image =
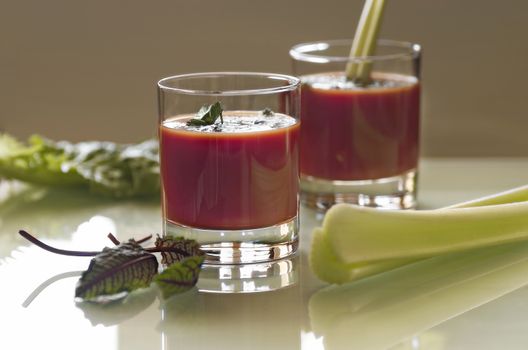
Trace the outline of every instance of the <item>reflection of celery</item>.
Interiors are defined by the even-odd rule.
[[[54,142],[35,135],[30,138],[27,146],[8,135],[0,135],[0,177],[16,179],[32,183],[53,186],[84,186],[89,187],[91,191],[114,197],[125,197],[157,194],[159,190],[159,174],[158,151],[157,143],[153,140],[133,145],[120,145],[109,142],[83,142],[75,144],[63,141]]]
[[[316,334],[324,336],[325,349],[386,349],[423,331],[528,284],[528,242],[522,242],[435,257],[366,279],[338,286],[334,285],[320,290],[311,297],[309,303],[309,310],[312,329]],[[383,330],[383,336],[379,336],[379,330]]]
[[[332,208],[327,214],[322,229],[315,229],[311,255],[311,265],[317,276],[323,280],[333,283],[343,283],[379,273],[425,258],[445,253],[499,244],[528,239],[528,185],[515,190],[441,210],[427,211],[384,211],[347,205],[339,205]]]

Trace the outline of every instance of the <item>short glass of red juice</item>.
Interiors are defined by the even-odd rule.
[[[293,254],[298,247],[299,211],[300,79],[290,76],[277,74],[244,72],[214,72],[179,75],[161,79],[158,84],[160,160],[164,233],[197,240],[206,254],[205,264],[234,264],[263,262],[282,258]],[[199,111],[220,103],[222,115],[207,125],[195,125],[191,120],[203,119]]]
[[[387,40],[378,40],[375,56],[363,57],[349,57],[352,40],[331,40],[296,45],[290,51],[294,74],[300,77],[302,83],[301,114],[301,201],[305,205],[323,212],[336,203],[350,203],[373,207],[392,209],[404,209],[416,207],[417,170],[419,151],[420,93],[420,46],[412,43]],[[348,80],[345,71],[348,64],[360,64],[370,69],[370,83],[360,83]]]

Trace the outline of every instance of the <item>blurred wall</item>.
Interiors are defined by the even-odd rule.
[[[264,1],[230,0],[83,1],[77,0],[0,0],[0,129],[22,137],[37,132],[56,139],[105,139],[126,142],[155,136],[157,108],[155,82],[162,77],[185,72],[222,70],[241,70],[290,72],[288,49],[297,42],[352,36],[363,2],[358,0],[268,0]],[[382,37],[422,43],[424,50],[423,66],[424,100],[422,135],[422,154],[429,156],[528,156],[528,87],[528,2],[520,0],[389,0],[382,29]]]

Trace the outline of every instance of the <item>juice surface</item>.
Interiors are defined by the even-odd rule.
[[[302,77],[301,120],[301,175],[331,180],[355,180],[376,179],[399,175],[417,167],[418,157],[419,117],[419,103],[420,87],[416,78],[393,74],[374,74],[374,85],[367,87],[354,87],[347,83],[342,73],[325,73]]]
[[[160,149],[164,210],[166,219],[174,223],[198,228],[235,230],[239,229],[267,227],[288,221],[297,215],[298,205],[298,186],[299,172],[298,161],[300,128],[298,121],[289,116],[277,113],[270,117],[263,116],[257,112],[245,111],[223,111],[223,126],[190,127],[184,124],[193,116],[179,116],[165,121],[160,128]]]

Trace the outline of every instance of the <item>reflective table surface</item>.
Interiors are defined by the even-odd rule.
[[[158,201],[111,201],[76,191],[63,191],[31,187],[18,183],[2,181],[0,187],[0,349],[164,349],[506,349],[526,349],[528,343],[528,242],[473,252],[435,258],[342,286],[331,286],[317,279],[310,270],[308,263],[312,228],[319,224],[317,213],[301,208],[301,249],[295,257],[267,264],[207,268],[201,274],[197,288],[162,302],[155,287],[135,292],[120,302],[104,305],[75,302],[73,295],[79,272],[87,268],[90,258],[55,255],[30,244],[17,234],[19,229],[25,229],[49,244],[63,249],[98,250],[111,245],[106,236],[110,231],[121,240],[161,232],[161,215]],[[528,158],[510,159],[425,159],[420,163],[419,208],[436,208],[505,190],[528,183]]]

